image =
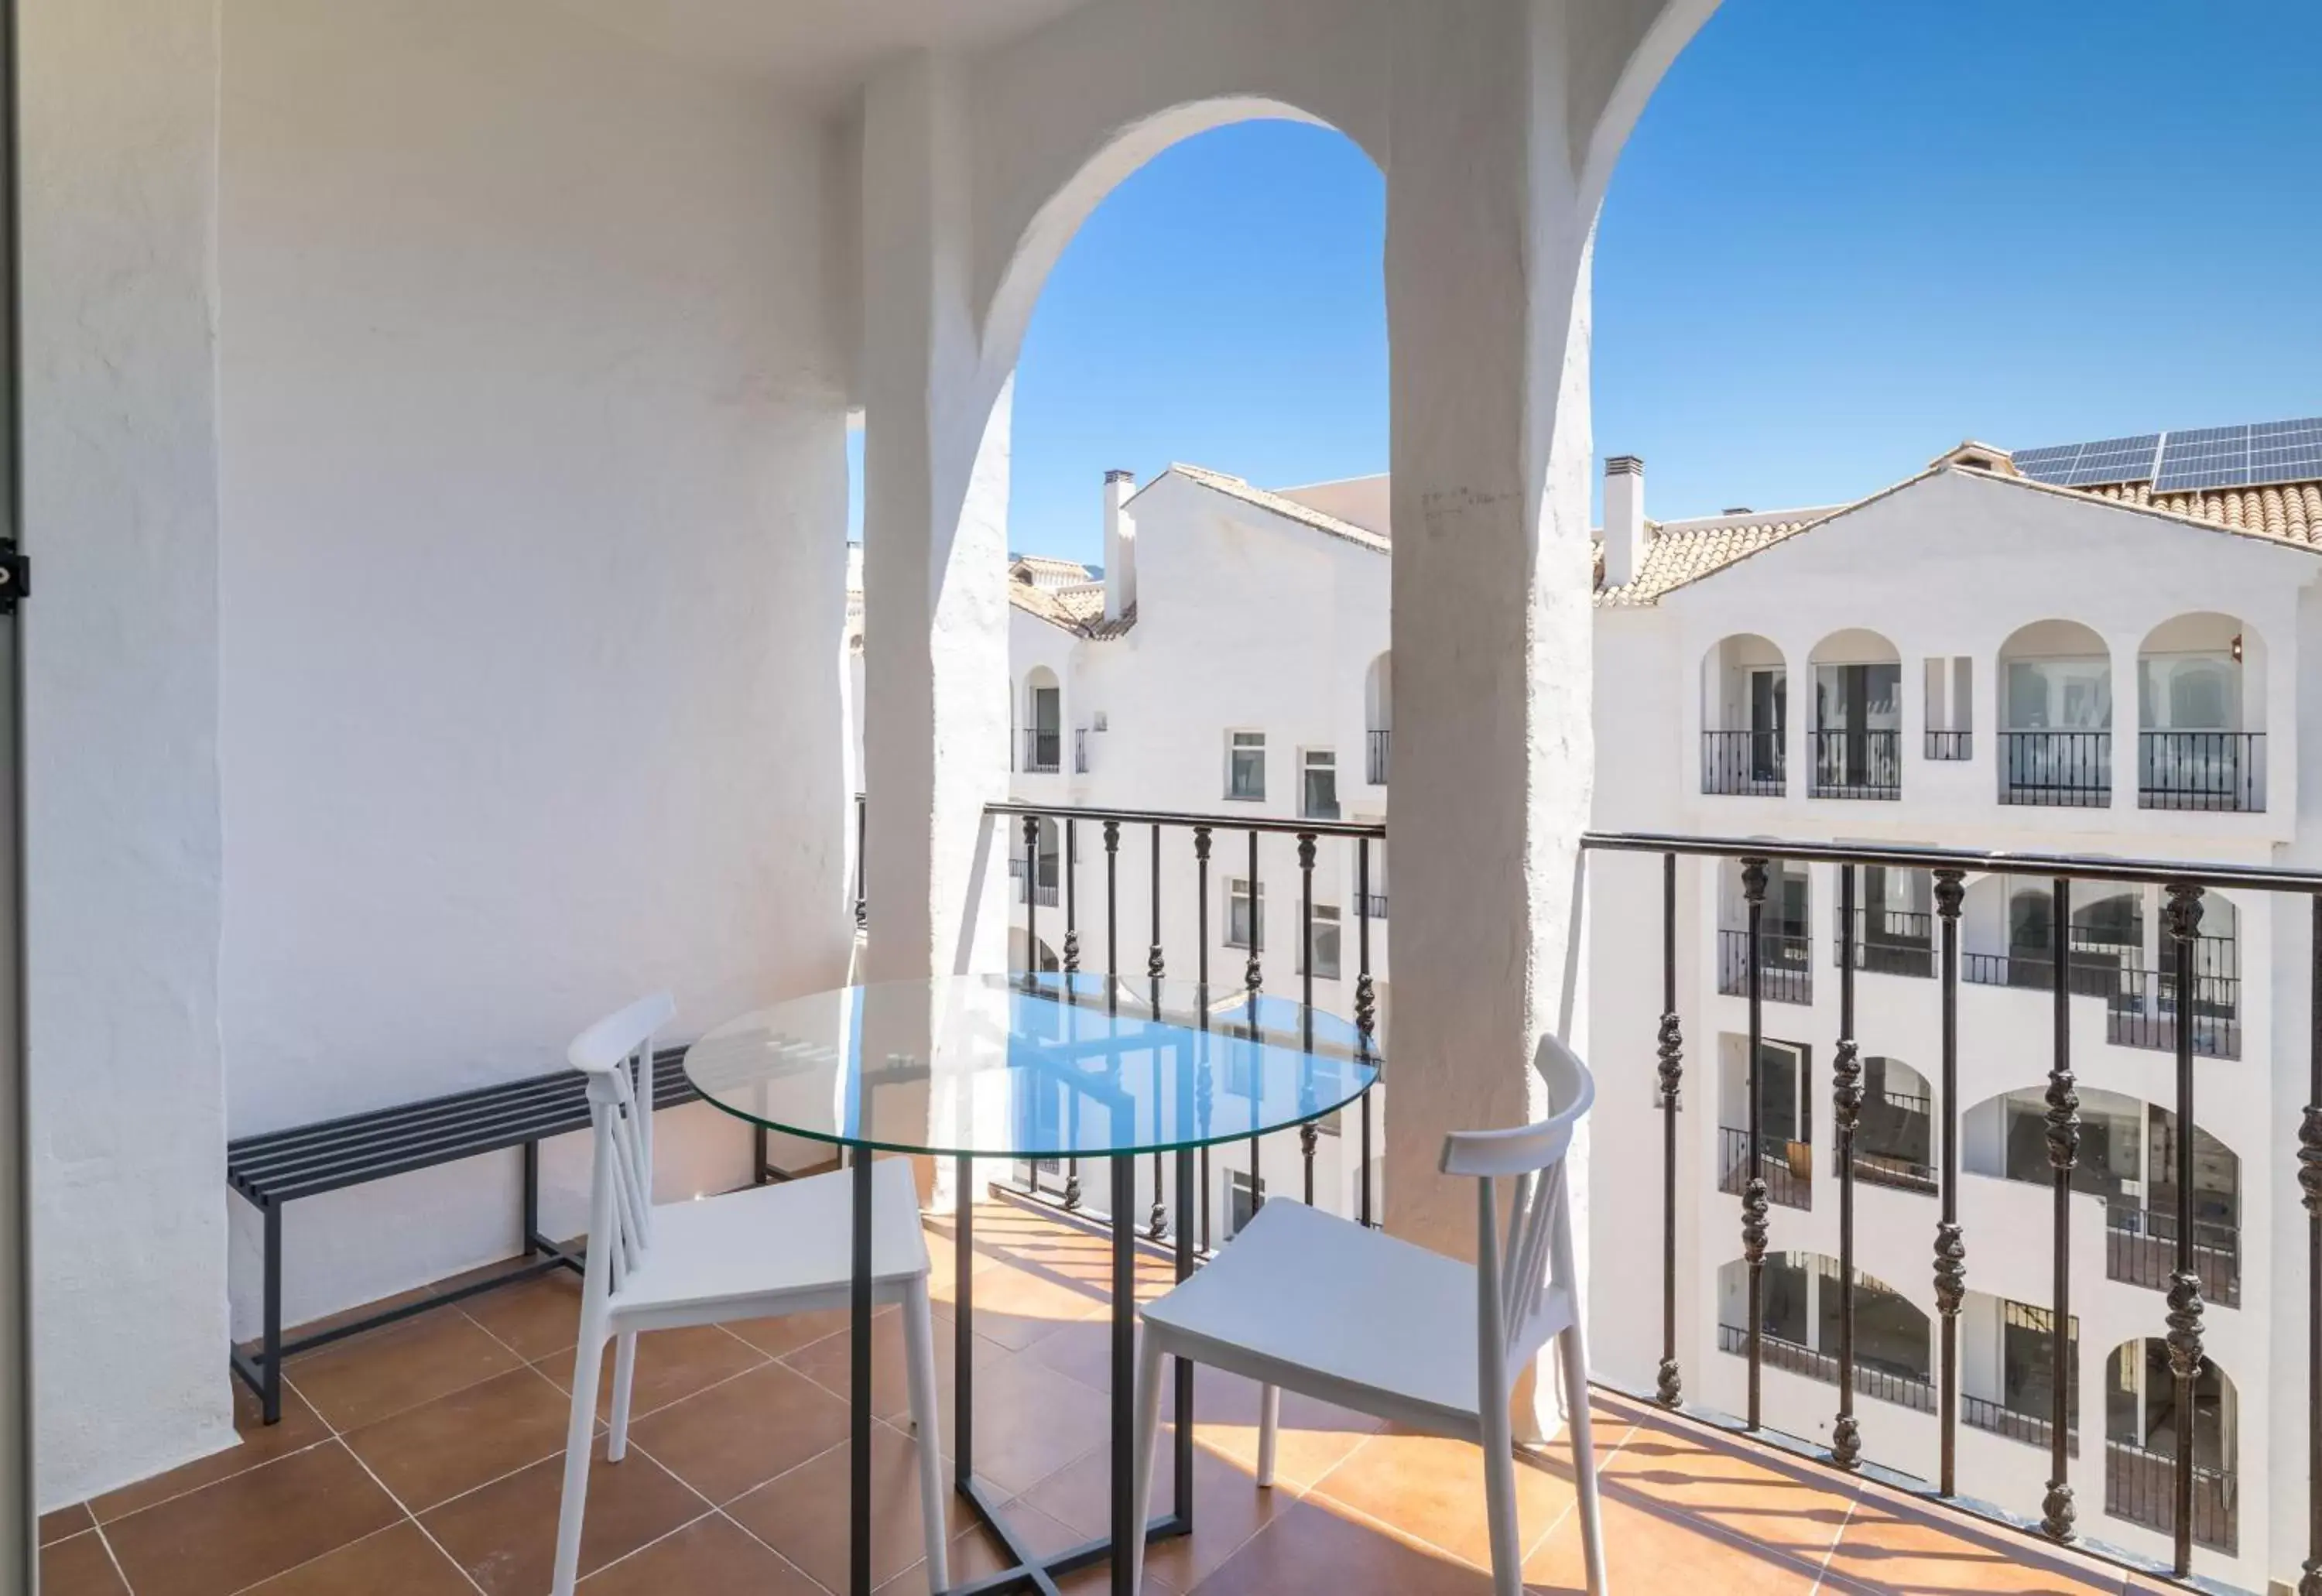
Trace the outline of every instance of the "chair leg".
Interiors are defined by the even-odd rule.
[[[1277,1386],[1266,1383],[1261,1390],[1259,1435],[1256,1483],[1262,1488],[1270,1488],[1275,1483],[1275,1467],[1279,1426],[1280,1391]]]
[[[635,1331],[619,1336],[616,1345],[608,1453],[608,1462],[619,1462],[625,1457],[630,1412],[637,1337]]]
[[[929,1290],[924,1274],[910,1282],[902,1309],[907,1350],[909,1400],[915,1433],[923,1521],[930,1589],[939,1591],[950,1585],[946,1552],[946,1494],[943,1482],[938,1391]]]
[[[1522,1537],[1518,1523],[1512,1420],[1508,1403],[1486,1401],[1480,1415],[1489,1545],[1495,1596],[1522,1596]]]
[[[1591,1596],[1606,1596],[1609,1588],[1604,1555],[1598,1484],[1593,1445],[1593,1427],[1588,1399],[1586,1358],[1584,1334],[1577,1323],[1559,1334],[1559,1346],[1568,1407],[1568,1428],[1573,1451],[1577,1510],[1587,1590]]]
[[[602,1325],[584,1322],[575,1354],[575,1367],[552,1591],[552,1596],[571,1596],[576,1580],[591,1447],[599,1366],[606,1340]]]
[[[1148,1326],[1140,1338],[1136,1397],[1134,1504],[1133,1522],[1140,1528],[1129,1550],[1129,1588],[1132,1593],[1140,1590],[1147,1543],[1141,1528],[1150,1521],[1162,1394],[1161,1371],[1163,1358],[1158,1341]],[[1180,1415],[1179,1423],[1187,1422],[1187,1416]]]

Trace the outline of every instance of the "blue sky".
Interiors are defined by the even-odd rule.
[[[1729,0],[1667,78],[1624,153],[1600,223],[1595,276],[1595,421],[1597,449],[1646,458],[1648,512],[1660,517],[1846,499],[1906,475],[1964,435],[2018,448],[2128,433],[2322,414],[2322,105],[2311,63],[2322,58],[2322,5],[2299,0]],[[1365,156],[1334,132],[1290,123],[1251,123],[1211,132],[1170,150],[1128,179],[1086,223],[1053,273],[1027,335],[1016,390],[1011,544],[1095,560],[1101,472],[1125,466],[1143,479],[1180,459],[1277,486],[1386,469],[1387,352],[1380,271],[1384,186]]]

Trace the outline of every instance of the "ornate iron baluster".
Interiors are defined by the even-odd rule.
[[[1063,947],[1063,964],[1067,979],[1065,984],[1068,992],[1075,991],[1076,984],[1069,979],[1079,972],[1081,960],[1076,907],[1076,820],[1067,816],[1063,822],[1064,831],[1065,871],[1064,891],[1065,931]],[[1077,1211],[1083,1201],[1076,1153],[1066,1159],[1066,1178],[1062,1204],[1067,1211]]]
[[[857,793],[855,799],[856,853],[854,913],[857,930],[864,929],[867,925],[867,905],[864,849],[867,832],[867,795]]]
[[[1763,1268],[1767,1245],[1768,1188],[1762,1174],[1760,1143],[1762,1134],[1760,1068],[1762,1044],[1762,990],[1760,946],[1768,877],[1766,859],[1746,857],[1742,862],[1742,880],[1746,913],[1746,985],[1749,1050],[1746,1062],[1747,1174],[1742,1191],[1742,1239],[1747,1274],[1747,1428],[1760,1428],[1764,1289]]]
[[[1682,1405],[1682,1379],[1677,1351],[1678,1117],[1683,1072],[1681,1031],[1677,1008],[1677,854],[1663,855],[1662,872],[1664,1009],[1660,1018],[1658,1042],[1659,1085],[1663,1119],[1663,1351],[1658,1375],[1658,1400],[1673,1409]]]
[[[1312,1052],[1315,971],[1313,942],[1313,872],[1316,855],[1316,838],[1313,833],[1298,833],[1297,855],[1302,878],[1302,1041],[1307,1051]],[[1311,1118],[1300,1126],[1303,1202],[1312,1208],[1315,1195],[1315,1164],[1319,1127]]]
[[[1197,869],[1197,919],[1195,941],[1197,951],[1197,1008],[1200,1027],[1206,1032],[1209,1026],[1210,947],[1207,939],[1207,907],[1209,893],[1211,829],[1204,824],[1193,827]],[[1204,1069],[1196,1085],[1196,1108],[1203,1144],[1200,1152],[1200,1245],[1205,1252],[1213,1245],[1211,1221],[1211,1163],[1208,1135],[1213,1103],[1212,1072]]]
[[[1028,987],[1037,984],[1039,960],[1037,930],[1038,892],[1038,846],[1039,833],[1039,816],[1027,814],[1023,818],[1022,830],[1025,850],[1024,898],[1027,912],[1027,958],[1025,983]]]
[[[1854,1469],[1860,1456],[1859,1426],[1854,1412],[1855,1301],[1853,1145],[1863,1100],[1862,1072],[1855,1034],[1855,962],[1843,941],[1840,950],[1840,1035],[1833,1056],[1833,1098],[1840,1212],[1839,1410],[1833,1431],[1831,1459],[1841,1468]],[[1842,935],[1851,935],[1856,910],[1856,866],[1840,865]]]
[[[1102,838],[1105,853],[1106,897],[1106,949],[1109,997],[1111,989],[1117,986],[1120,971],[1118,946],[1118,893],[1117,872],[1120,825],[1119,821],[1108,820],[1102,823]]]
[[[2070,878],[2054,880],[2052,926],[2053,980],[2053,1055],[2046,1097],[2046,1145],[2053,1175],[2051,1475],[2043,1500],[2043,1531],[2057,1542],[2074,1539],[2076,1510],[2069,1473],[2071,1402],[2077,1382],[2071,1353],[2070,1255],[2070,1214],[2072,1172],[2076,1163],[2080,1133],[2079,1102],[2071,1061]]]
[[[1941,1178],[1942,1215],[1934,1245],[1934,1292],[1941,1318],[1941,1370],[1937,1394],[1941,1429],[1939,1490],[1945,1496],[1955,1494],[1959,1354],[1958,1320],[1964,1299],[1964,1243],[1958,1218],[1959,1163],[1957,1129],[1959,923],[1963,901],[1963,871],[1941,868],[1934,872],[1934,894],[1942,931],[1941,1057],[1940,1111],[1942,1145]]]
[[[1147,962],[1152,1008],[1157,1022],[1161,1009],[1161,984],[1165,971],[1161,927],[1161,872],[1162,825],[1156,821],[1150,827],[1150,939]],[[1162,1154],[1156,1149],[1151,1156],[1152,1200],[1147,1230],[1147,1238],[1157,1242],[1166,1236],[1167,1223],[1164,1195],[1164,1169]]]
[[[1246,1008],[1253,1041],[1257,1040],[1258,1025],[1258,998],[1264,979],[1260,962],[1259,833],[1253,826],[1248,834],[1248,873],[1246,885],[1248,955],[1245,969]],[[1264,1204],[1260,1139],[1254,1134],[1249,1140],[1249,1172],[1252,1213]],[[1252,1092],[1257,1090],[1254,1062]]]
[[[2298,1154],[2298,1181],[2308,1217],[2308,1551],[2299,1588],[2299,1596],[2322,1596],[2322,893],[2313,899],[2309,959],[2311,973],[2308,1102],[2300,1119]]]
[[[1370,950],[1369,837],[1358,837],[1358,972],[1354,1003],[1358,1059],[1371,1062],[1376,1014]],[[1366,1089],[1359,1100],[1360,1172],[1358,1219],[1367,1227],[1374,1225],[1372,1179],[1372,1089]]]
[[[2190,1573],[2194,1467],[2194,1385],[2202,1363],[2202,1289],[2192,1254],[2195,1117],[2194,1043],[2195,941],[2202,915],[2202,888],[2194,882],[2170,882],[2164,915],[2167,932],[2171,940],[2176,992],[2175,1037],[2177,1105],[2175,1265],[2168,1295],[2167,1339],[2179,1421],[2174,1465],[2174,1573],[2180,1578]]]

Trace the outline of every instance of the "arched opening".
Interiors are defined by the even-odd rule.
[[[1805,1004],[1812,1002],[1811,873],[1805,863],[1773,860],[1769,862],[1756,952],[1760,995],[1765,1000]],[[1748,934],[1749,908],[1743,867],[1739,860],[1725,860],[1719,872],[1719,990],[1729,995],[1747,995],[1752,951]]]
[[[1857,872],[1858,896],[1853,926],[1842,927],[1841,937],[1858,970],[1882,974],[1930,978],[1936,974],[1933,904],[1933,875],[1931,871],[1866,865]]]
[[[1788,690],[1785,659],[1778,646],[1762,635],[1744,634],[1723,638],[1708,651],[1702,666],[1702,789],[1705,793],[1780,796],[1784,791]]]
[[[2240,1300],[2240,1171],[2238,1155],[2206,1128],[2196,1125],[2192,1147],[2191,1229],[2186,1234],[2180,1224],[2178,1119],[2171,1110],[2125,1094],[2084,1085],[2079,1089],[2079,1133],[2071,1173],[2072,1190],[2101,1199],[2106,1208],[2107,1278],[2166,1292],[2177,1266],[2179,1235],[2189,1234],[2191,1260],[2207,1300],[2235,1307]],[[1983,1100],[1961,1116],[1961,1166],[1970,1172],[2052,1188],[2055,1175],[2049,1148],[2045,1088],[2027,1087]]]
[[[1028,901],[1039,907],[1055,907],[1060,902],[1060,828],[1056,819],[1043,816],[1038,822],[1038,838],[1030,882],[1026,885],[1027,862],[1020,846],[1011,850],[1009,865],[1010,875],[1019,882],[1017,898],[1019,903]]]
[[[1392,724],[1392,667],[1390,652],[1382,652],[1372,660],[1367,673],[1365,697],[1367,739],[1367,779],[1371,785],[1387,786]]]
[[[1835,1260],[1816,1252],[1769,1253],[1763,1263],[1763,1310],[1760,1320],[1761,1354],[1765,1365],[1834,1384],[1838,1379],[1842,1275]],[[1862,1394],[1925,1412],[1933,1411],[1928,1315],[1887,1283],[1858,1270],[1853,1275],[1855,1384]],[[1722,1265],[1718,1271],[1719,1349],[1748,1355],[1748,1263],[1737,1258]]]
[[[2003,643],[1998,659],[2000,708],[1999,799],[2005,804],[2104,807],[2111,798],[2112,675],[2108,652],[2101,637],[2084,624],[2046,619],[2020,627]]]
[[[1814,716],[1810,794],[1815,798],[1894,799],[1900,797],[1900,655],[1893,644],[1876,632],[1859,628],[1837,632],[1818,643],[1809,655],[1814,675]]]
[[[1863,1059],[1863,1097],[1855,1135],[1852,1158],[1855,1176],[1869,1182],[1933,1196],[1937,1190],[1934,1164],[1933,1090],[1927,1077],[1900,1060],[1874,1054]]]
[[[2139,731],[2139,803],[2149,808],[2250,811],[2264,808],[2264,650],[2260,637],[2235,617],[2212,612],[2181,615],[2159,625],[2142,641],[2138,659]]]
[[[2193,1475],[2192,1537],[2197,1543],[2233,1555],[2237,1548],[2237,1391],[2213,1359],[2202,1358],[2186,1391],[2174,1375],[2167,1342],[2156,1336],[2122,1343],[2107,1357],[2106,1377],[2106,1510],[2108,1515],[2167,1534],[2175,1531],[2176,1462],[2189,1436]]]
[[[1055,773],[1061,769],[1062,740],[1062,688],[1054,671],[1045,665],[1033,667],[1025,676],[1020,709],[1024,731],[1020,769],[1027,773]]]

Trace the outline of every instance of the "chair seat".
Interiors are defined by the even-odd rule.
[[[657,1205],[652,1212],[652,1241],[642,1263],[608,1300],[614,1311],[635,1311],[669,1303],[708,1304],[849,1286],[852,1276],[852,1175],[842,1171],[683,1202]],[[912,1164],[907,1158],[879,1160],[873,1169],[873,1277],[883,1283],[922,1274],[929,1266]]]
[[[1208,1264],[1143,1310],[1163,1349],[1384,1417],[1467,1433],[1476,1423],[1479,1391],[1476,1276],[1472,1266],[1288,1199],[1270,1200]],[[1531,1331],[1543,1341],[1572,1323],[1568,1293],[1552,1291]]]

